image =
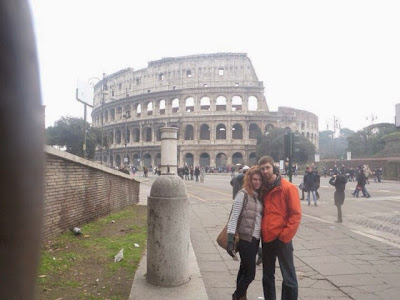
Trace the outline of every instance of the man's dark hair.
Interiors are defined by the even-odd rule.
[[[268,156],[264,156],[260,158],[258,162],[258,165],[263,165],[261,164],[269,163],[273,166],[274,165],[274,161],[272,157]]]

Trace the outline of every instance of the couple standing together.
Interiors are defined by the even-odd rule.
[[[275,280],[275,269],[276,257],[278,259],[283,278],[282,287],[282,300],[294,300],[298,298],[298,286],[294,264],[292,240],[299,226],[301,219],[301,207],[297,187],[274,172],[274,160],[268,156],[263,156],[259,161],[257,166],[253,166],[246,172],[242,188],[237,194],[234,200],[232,212],[228,224],[228,245],[227,252],[234,257],[234,250],[239,252],[241,261],[236,283],[236,290],[232,296],[233,300],[245,300],[248,287],[255,277],[256,269],[256,257],[261,237],[262,243],[263,277],[262,281],[265,300],[276,299]],[[234,235],[238,231],[240,239],[236,249],[234,249]]]

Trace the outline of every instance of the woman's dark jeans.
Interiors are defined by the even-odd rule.
[[[266,243],[262,243],[263,253],[263,287],[265,300],[276,300],[275,277],[275,266],[276,258],[278,257],[280,267],[283,279],[282,286],[282,300],[294,300],[298,299],[298,287],[293,258],[293,251],[292,240],[288,243],[284,243],[277,238],[273,241]]]
[[[259,245],[259,240],[253,237],[251,243],[244,240],[239,240],[238,251],[240,255],[240,259],[241,259],[239,271],[237,277],[236,290],[233,294],[238,298],[245,296],[249,285],[254,280],[256,271],[256,256],[258,251]]]

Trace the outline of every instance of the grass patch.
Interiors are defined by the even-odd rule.
[[[63,299],[127,299],[129,294],[135,272],[145,249],[147,237],[147,207],[139,206],[130,206],[124,210],[114,213],[88,224],[80,226],[84,236],[74,236],[69,230],[50,242],[42,249],[41,256],[37,289],[37,299],[55,299],[63,297]],[[114,263],[114,256],[122,249],[124,249],[124,260]],[[135,242],[140,247],[134,247]],[[40,275],[46,276],[40,279]]]

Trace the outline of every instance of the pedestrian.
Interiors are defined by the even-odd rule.
[[[276,299],[275,278],[275,269],[276,257],[278,259],[283,279],[282,284],[282,300],[297,300],[298,296],[298,286],[293,257],[293,249],[292,240],[300,224],[301,218],[301,208],[298,191],[296,186],[280,176],[274,173],[273,168],[274,162],[272,158],[268,156],[262,156],[258,163],[264,179],[263,194],[263,215],[261,228],[262,232],[263,272],[263,277],[262,281],[265,300]]]
[[[194,180],[194,170],[192,165],[190,168],[190,180]]]
[[[148,169],[145,165],[145,167],[143,167],[144,177],[148,177]]]
[[[310,206],[310,193],[311,193],[313,197],[314,205],[317,206],[316,192],[315,192],[317,188],[316,181],[317,181],[316,176],[316,174],[314,173],[312,168],[308,165],[306,167],[306,173],[303,178],[305,190],[307,191],[307,198],[308,206]]]
[[[184,169],[184,174],[185,180],[189,180],[189,168],[186,163]]]
[[[196,180],[196,182],[199,182],[200,169],[198,165],[197,167],[196,165],[194,173]]]
[[[243,168],[240,169],[239,174],[235,177],[231,179],[230,183],[233,188],[233,197],[231,198],[235,199],[235,197],[238,191],[242,188],[243,184],[243,179],[245,175],[245,174],[249,168],[246,164]]]
[[[367,198],[371,197],[371,196],[368,192],[365,187],[366,183],[366,177],[362,168],[360,166],[360,171],[357,177],[357,184],[356,189],[353,194],[353,195],[358,198],[359,196],[359,191],[361,190],[363,194],[363,196]]]
[[[330,179],[329,183],[334,186],[336,190],[334,194],[334,204],[336,205],[338,214],[337,221],[335,222],[343,223],[341,206],[343,205],[345,198],[345,187],[347,182],[347,178],[344,175],[340,174],[336,174]]]
[[[256,261],[255,261],[259,246],[261,231],[261,224],[263,208],[258,192],[262,184],[262,176],[261,172],[257,166],[253,166],[246,173],[244,177],[243,188],[236,195],[234,200],[232,212],[228,224],[228,242],[227,253],[233,257],[235,256],[234,242],[235,233],[239,232],[239,240],[237,250],[240,256],[240,267],[237,276],[236,285],[236,289],[232,296],[232,300],[245,300],[248,287],[255,277],[256,269]]]
[[[368,164],[367,164],[363,166],[364,173],[366,178],[366,183],[369,184],[370,184],[369,180],[369,176],[372,172],[371,173],[371,169],[370,169]]]
[[[205,175],[205,170],[202,166],[200,169],[200,182],[203,183],[204,183]]]

